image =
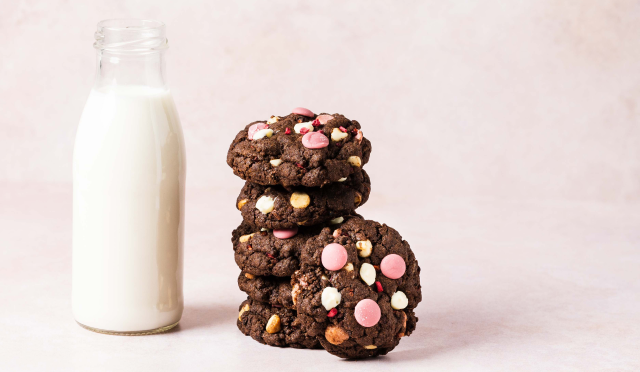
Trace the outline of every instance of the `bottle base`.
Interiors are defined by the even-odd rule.
[[[125,336],[138,336],[151,335],[165,332],[177,326],[179,322],[166,326],[154,329],[141,331],[122,332],[116,331],[104,330],[96,328],[91,327],[83,324],[76,321],[79,325],[85,329],[98,333],[110,335]]]

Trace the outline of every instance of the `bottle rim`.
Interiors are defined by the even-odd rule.
[[[146,53],[158,51],[168,48],[168,41],[166,37],[166,27],[164,23],[158,20],[140,19],[108,19],[100,21],[97,25],[97,29],[94,35],[95,39],[94,47],[97,49],[117,53]]]

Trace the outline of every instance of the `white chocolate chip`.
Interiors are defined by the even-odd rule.
[[[270,231],[266,228],[261,228],[260,230],[261,232],[265,232]]]
[[[332,235],[335,239],[336,238],[341,235],[341,229],[338,229],[334,230],[334,231]]]
[[[360,157],[356,156],[351,156],[347,159],[348,163],[349,163],[354,166],[360,167],[362,163]],[[254,134],[254,138],[255,140],[255,136]]]
[[[321,278],[323,280],[327,280],[328,282],[328,277],[326,275],[322,275]]]
[[[356,207],[359,206],[362,201],[362,195],[356,191],[354,199],[354,203]]]
[[[344,220],[344,218],[342,217],[339,217],[335,218],[331,220],[330,219],[330,224],[339,224],[343,222]]]
[[[280,118],[277,116],[271,116],[270,119],[267,120],[267,124],[273,124],[277,122]]]
[[[273,135],[273,131],[274,130],[266,128],[268,129],[262,129],[254,133],[253,138],[253,140],[257,140],[262,138],[265,137],[269,138],[270,137]]]
[[[237,209],[240,210],[241,210],[244,205],[248,202],[248,199],[242,199],[244,200],[240,200],[237,205]]]
[[[359,241],[356,243],[356,247],[358,251],[358,255],[361,257],[368,257],[371,255],[372,251],[372,245],[369,239],[364,241]]]
[[[341,301],[341,295],[336,288],[332,287],[326,287],[323,291],[321,296],[321,300],[322,304],[325,308],[328,311],[333,308],[339,305]]]
[[[295,133],[297,133],[299,134],[302,128],[306,128],[310,131],[308,132],[313,132],[314,130],[314,126],[313,128],[312,122],[308,122],[304,123],[300,123],[295,125],[294,128]],[[254,137],[255,139],[255,134]]]
[[[347,180],[347,177],[342,177],[344,178],[340,178],[337,182],[343,182]]]
[[[363,347],[366,349],[375,349],[378,347],[375,345],[368,345]]]
[[[349,272],[353,271],[354,269],[354,267],[352,263],[348,263],[342,268],[345,270]]]
[[[307,207],[310,203],[310,198],[308,194],[301,192],[295,192],[291,195],[290,200],[290,204],[295,208],[302,209]]]
[[[275,205],[274,200],[274,199],[269,196],[261,196],[256,203],[256,208],[262,212],[263,214],[267,214],[273,211]]]
[[[325,331],[325,339],[330,343],[334,345],[339,345],[350,338],[348,334],[342,327],[333,325],[328,325]]]
[[[401,310],[406,308],[408,305],[408,299],[406,295],[402,292],[401,291],[397,291],[392,295],[390,303],[392,308],[397,310]]]
[[[270,160],[270,164],[275,167],[279,166],[282,162],[282,160],[280,159],[272,159],[274,160]]]
[[[255,279],[255,276],[249,273],[245,273],[244,275],[247,279],[251,280]]]
[[[251,233],[253,234],[244,235],[239,238],[239,241],[242,243],[244,243],[250,240],[250,238],[256,233]]]
[[[363,263],[361,266],[360,272],[360,276],[364,282],[368,285],[371,285],[375,283],[376,275],[376,271],[372,264],[367,263]]]
[[[279,332],[281,329],[281,323],[280,318],[277,314],[273,314],[269,319],[265,328],[267,332],[271,334]]]
[[[344,132],[337,128],[334,128],[331,133],[331,137],[332,141],[336,142],[340,141],[345,138],[348,137],[348,133]]]
[[[242,314],[250,310],[250,306],[249,304],[245,304],[240,311],[238,316],[238,320],[241,320]]]

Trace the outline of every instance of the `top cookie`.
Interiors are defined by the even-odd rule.
[[[245,180],[263,185],[272,185],[318,187],[344,179],[368,162],[371,151],[371,143],[364,137],[359,122],[350,120],[339,114],[323,114],[317,115],[306,109],[298,108],[285,117],[272,116],[269,120],[253,122],[239,132],[230,147],[227,156],[227,162],[236,175]]]

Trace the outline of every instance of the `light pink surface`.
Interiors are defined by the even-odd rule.
[[[283,239],[288,239],[294,236],[298,233],[298,229],[296,226],[295,228],[287,229],[275,229],[273,230],[273,234],[276,238]]]
[[[161,370],[261,370],[293,371],[303,362],[315,370],[330,371],[348,366],[351,371],[428,370],[467,371],[592,370],[637,371],[640,334],[640,118],[638,102],[640,95],[640,9],[635,1],[606,1],[440,2],[324,1],[320,2],[124,1],[4,1],[0,5],[0,304],[0,370],[66,371]],[[424,299],[418,310],[418,330],[385,358],[347,364],[319,351],[267,348],[240,334],[236,328],[237,307],[244,298],[236,283],[237,273],[230,245],[230,231],[241,222],[233,203],[242,185],[223,161],[231,139],[249,122],[286,114],[299,105],[359,120],[374,149],[366,168],[373,181],[371,198],[358,212],[397,228],[414,250],[422,268]],[[98,20],[115,17],[144,17],[165,20],[169,37],[168,74],[185,133],[188,163],[185,245],[185,312],[179,329],[166,335],[137,338],[108,337],[83,330],[74,323],[70,311],[71,153],[77,123],[96,69],[92,37]]]
[[[357,303],[354,309],[354,316],[357,322],[364,327],[371,327],[375,325],[379,322],[381,316],[381,312],[380,308],[376,302],[370,299],[364,299]]]
[[[321,257],[322,264],[326,270],[336,271],[342,269],[347,262],[348,256],[346,249],[342,245],[335,243],[331,243],[324,247]]]
[[[406,264],[401,256],[394,254],[389,254],[383,258],[380,264],[380,268],[382,273],[387,277],[393,279],[397,279],[401,277],[405,273],[406,269]]]

